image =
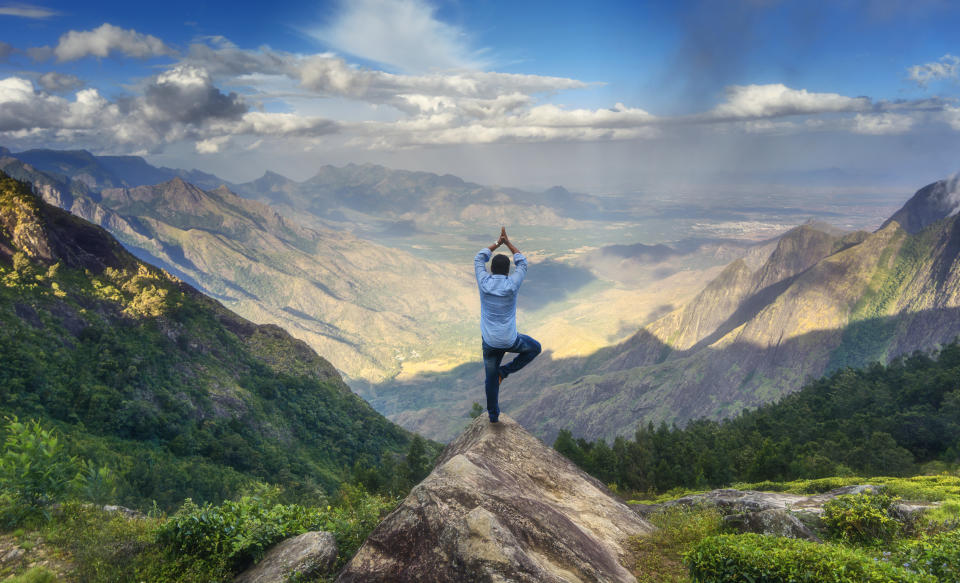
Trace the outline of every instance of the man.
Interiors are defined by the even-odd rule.
[[[485,384],[487,407],[490,422],[497,423],[499,419],[499,385],[507,377],[523,368],[541,352],[541,345],[529,336],[518,334],[516,323],[517,294],[527,272],[527,261],[516,246],[512,245],[503,227],[497,242],[479,251],[475,257],[475,271],[481,299],[481,325],[483,357],[486,377]],[[498,254],[491,260],[491,274],[486,271],[485,264],[495,250],[505,244],[513,255],[516,268],[513,274],[509,274],[510,259],[505,254]],[[518,353],[508,365],[500,366],[506,352]]]

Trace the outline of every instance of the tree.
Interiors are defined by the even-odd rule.
[[[426,442],[421,436],[415,435],[411,441],[406,457],[408,477],[412,484],[416,484],[426,477],[430,470],[430,465],[429,460],[426,455]]]

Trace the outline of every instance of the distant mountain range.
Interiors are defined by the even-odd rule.
[[[823,224],[809,223],[791,230],[769,246],[758,247],[728,265],[694,299],[641,329],[629,340],[586,357],[554,360],[546,353],[525,370],[521,379],[505,381],[500,406],[548,442],[563,428],[590,439],[631,434],[640,422],[681,422],[700,417],[727,418],[746,408],[776,401],[809,381],[844,366],[860,367],[917,350],[928,350],[953,340],[960,332],[960,192],[957,178],[937,182],[920,190],[877,231],[844,233]],[[465,366],[447,373],[427,374],[360,393],[391,418],[426,435],[447,440],[454,432],[456,423],[447,424],[436,411],[457,409],[480,397],[475,388],[481,380],[478,367]],[[665,249],[617,248],[610,253],[631,256],[670,254]]]
[[[46,200],[108,229],[138,257],[164,268],[221,301],[240,314],[255,321],[279,324],[324,354],[349,376],[376,381],[396,373],[405,358],[434,356],[455,359],[473,325],[463,308],[475,295],[466,271],[457,272],[398,250],[388,249],[343,232],[316,225],[309,229],[300,222],[282,216],[264,204],[235,195],[225,184],[205,191],[176,176],[161,184],[115,187],[105,185],[130,184],[167,175],[169,170],[152,168],[138,158],[108,159],[116,167],[137,172],[115,173],[97,157],[84,152],[27,152],[25,158],[41,162],[45,172],[15,156],[0,157],[0,169],[17,178],[31,181]]]
[[[589,375],[546,388],[515,404],[514,416],[547,437],[564,427],[589,437],[630,434],[639,422],[656,421],[681,422],[698,417],[721,418],[780,398],[808,380],[845,366],[860,367],[917,350],[927,350],[953,340],[960,332],[960,220],[956,215],[960,200],[956,177],[922,188],[876,232],[841,234],[811,225],[801,226],[782,237],[773,253],[759,269],[750,269],[743,260],[733,262],[690,303],[648,326],[624,344],[593,360]]]
[[[242,318],[172,276],[135,258],[103,229],[40,200],[25,183],[0,176],[0,412],[55,422],[85,456],[112,467],[121,479],[119,496],[127,503],[146,505],[153,499],[168,507],[186,497],[215,501],[234,496],[254,479],[283,483],[290,493],[314,493],[318,486],[332,494],[359,458],[373,464],[385,453],[403,450],[411,436],[378,414],[347,387],[329,362],[276,326],[259,326]],[[181,183],[178,201],[207,201],[200,191]],[[127,194],[132,205],[138,192],[120,190],[111,195]]]

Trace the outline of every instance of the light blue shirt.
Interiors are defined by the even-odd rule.
[[[475,269],[481,303],[481,331],[484,342],[493,348],[511,348],[517,340],[516,312],[518,291],[525,277],[527,266],[526,258],[520,253],[514,254],[515,271],[509,275],[494,275],[488,272],[485,266],[492,254],[487,247],[478,252],[475,258]]]

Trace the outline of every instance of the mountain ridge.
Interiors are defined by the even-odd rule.
[[[275,325],[259,326],[236,315],[187,284],[135,258],[103,229],[39,199],[26,184],[0,174],[0,356],[5,364],[0,369],[0,411],[51,419],[83,437],[79,446],[86,457],[118,469],[123,478],[121,499],[129,505],[144,505],[152,499],[169,506],[187,498],[217,501],[230,497],[255,480],[283,481],[293,495],[319,487],[332,493],[360,458],[378,459],[387,452],[402,450],[411,436],[378,414],[348,388],[332,365]]]

